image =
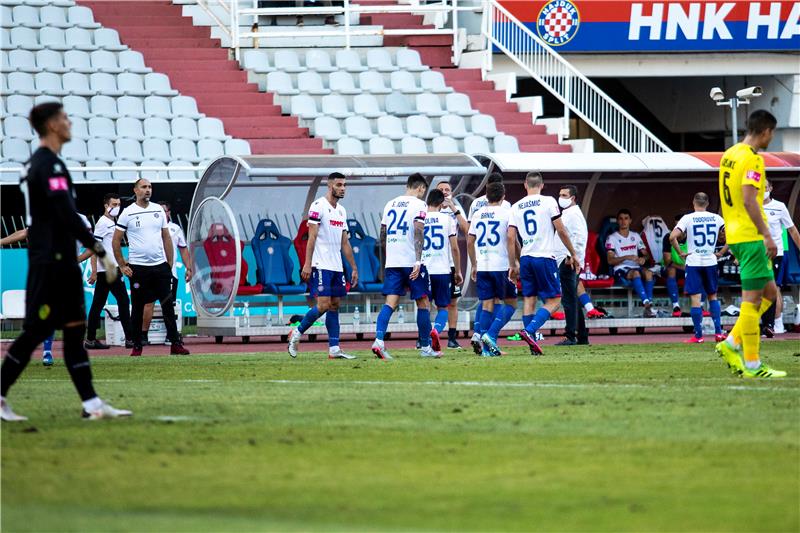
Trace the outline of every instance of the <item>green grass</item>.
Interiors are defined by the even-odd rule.
[[[516,347],[508,357],[487,360],[463,353],[440,360],[422,360],[412,352],[397,352],[398,360],[327,361],[322,354],[303,354],[294,362],[284,354],[94,359],[98,391],[116,406],[134,409],[134,419],[91,423],[78,419],[79,404],[61,362],[49,370],[33,364],[11,393],[14,409],[32,418],[30,423],[2,425],[2,531],[505,530],[615,531],[798,531],[800,527],[800,360],[797,343],[773,342],[764,345],[765,358],[776,367],[790,371],[789,380],[748,383],[730,376],[709,346],[655,345],[548,348],[546,357],[533,359]]]

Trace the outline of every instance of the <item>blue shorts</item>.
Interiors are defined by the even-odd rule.
[[[704,293],[708,295],[717,294],[718,278],[717,265],[711,266],[686,266],[686,278],[684,286],[685,293],[691,295]]]
[[[638,271],[643,279],[644,277],[643,268],[640,267],[636,268],[629,267],[625,267],[614,272],[614,278],[621,286],[626,287],[632,287],[632,280],[627,278],[628,274],[632,271]]]
[[[452,299],[451,288],[451,273],[446,274],[430,274],[430,282],[432,299],[437,307],[446,307],[450,304]]]
[[[520,260],[520,277],[522,285],[522,292],[524,297],[539,297],[543,299],[549,299],[561,296],[561,288],[557,264],[554,258],[523,256]]]
[[[784,261],[784,256],[783,255],[777,256],[772,260],[773,265],[773,269],[775,280],[776,285],[780,288],[781,286],[786,284],[787,272],[788,269],[787,266],[788,261]]]
[[[511,298],[516,298],[517,294],[516,285],[509,281],[507,271],[486,271],[477,273],[477,290],[479,301],[492,300],[496,298],[502,299]]]
[[[308,282],[308,286],[309,292],[312,297],[342,297],[346,296],[346,285],[344,273],[320,269],[313,268],[311,276]]]
[[[422,264],[419,276],[413,281],[409,277],[413,269],[412,267],[398,267],[386,268],[384,271],[384,277],[383,294],[405,296],[408,291],[412,300],[417,300],[423,297],[431,297],[431,289],[430,278],[424,265]]]

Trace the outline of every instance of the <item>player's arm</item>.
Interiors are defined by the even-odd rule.
[[[455,281],[456,285],[461,285],[463,282],[463,276],[461,272],[460,257],[460,250],[458,242],[457,235],[453,234],[449,238],[451,249],[452,256],[454,264],[455,272]]]
[[[472,281],[477,281],[477,257],[475,245],[476,241],[476,236],[472,233],[468,233],[467,238],[467,250],[470,263],[471,267],[471,277]]]
[[[509,272],[508,276],[511,281],[516,281],[519,273],[519,259],[517,238],[518,236],[517,226],[509,225],[507,232],[507,246],[509,261]]]
[[[742,185],[742,192],[745,210],[758,231],[763,237],[768,257],[771,259],[777,255],[777,246],[772,238],[767,225],[762,216],[762,210],[757,201],[758,188],[749,183],[746,179]]]
[[[185,267],[185,281],[188,282],[191,280],[193,273],[191,258],[187,246],[178,247],[178,248],[182,261]]]
[[[555,218],[552,222],[557,234],[568,251],[570,255],[572,269],[579,270],[581,266],[580,261],[566,229],[561,218]]]
[[[671,232],[669,238],[671,246],[677,251],[681,258],[685,258],[689,255],[682,251],[680,247],[679,239],[684,233],[680,227],[676,226]],[[664,253],[665,258],[668,254],[671,260],[671,254]]]
[[[28,231],[27,227],[22,229],[18,230],[4,238],[0,239],[0,246],[5,246],[17,243],[27,239]]]
[[[358,283],[358,271],[352,246],[349,240],[349,232],[345,231],[342,234],[342,239],[341,246],[342,252],[345,258],[350,265],[352,270],[350,283],[354,288]]]
[[[301,279],[304,281],[308,281],[312,272],[312,263],[315,246],[319,231],[319,223],[309,223],[308,225],[309,233],[306,248],[306,254],[304,264],[301,273]]]
[[[112,240],[112,247],[114,256],[122,273],[128,277],[132,277],[132,270],[123,256],[121,246],[124,229],[118,226],[115,230]]]
[[[621,264],[631,256],[623,256],[621,257],[617,256],[614,250],[607,249],[607,261],[610,266],[615,266]]]
[[[416,218],[413,223],[414,231],[415,264],[409,277],[409,278],[413,280],[417,278],[421,269],[422,259],[422,255],[424,244],[424,219]]]
[[[92,255],[90,263],[91,267],[91,271],[90,276],[87,282],[92,285],[96,282],[97,276],[97,259],[96,255]]]
[[[95,256],[95,254],[92,250],[88,249],[86,249],[78,256],[77,260],[79,264],[83,262],[87,259]]]
[[[387,232],[387,228],[386,224],[382,224],[380,230],[379,237],[379,241],[381,246],[382,254],[382,262],[381,267],[384,268],[386,257],[386,248]]]
[[[164,248],[166,259],[169,266],[172,267],[174,263],[174,248],[172,243],[172,239],[168,228],[165,226],[161,228],[162,241]]]

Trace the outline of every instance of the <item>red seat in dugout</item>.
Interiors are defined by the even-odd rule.
[[[207,237],[204,241],[203,246],[211,265],[211,292],[218,295],[228,286],[232,285],[235,274],[235,268],[230,259],[235,256],[235,239],[224,224],[218,223],[211,226]],[[262,290],[262,284],[247,285],[248,266],[242,255],[240,263],[241,272],[237,294],[242,295],[249,295],[260,294]],[[240,251],[243,251],[245,245],[244,241],[239,241]]]

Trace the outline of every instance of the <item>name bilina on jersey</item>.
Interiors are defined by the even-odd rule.
[[[482,272],[505,271],[509,268],[507,233],[511,212],[510,208],[502,206],[494,206],[486,205],[472,214],[469,234],[475,236],[475,245],[477,260],[477,271]]]
[[[387,203],[384,209],[381,225],[386,227],[386,268],[412,267],[416,261],[416,255],[414,243],[414,222],[419,221],[423,223],[427,215],[427,206],[425,202],[415,197],[403,195],[396,198]]]

